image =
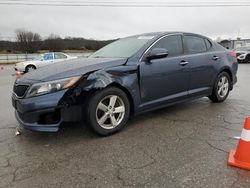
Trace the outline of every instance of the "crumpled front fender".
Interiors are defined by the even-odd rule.
[[[83,89],[83,90],[87,91],[93,89],[99,89],[104,88],[113,83],[115,83],[119,84],[124,87],[130,90],[133,85],[135,82],[138,83],[137,72],[137,66],[117,66],[119,67],[115,67],[108,69],[104,70],[100,70],[92,73],[88,75],[86,84]]]
[[[79,104],[85,104],[86,100],[92,95],[92,91],[95,91],[103,89],[111,85],[119,88],[123,90],[127,95],[130,102],[132,111],[136,113],[136,111],[140,104],[140,94],[138,74],[138,65],[121,65],[123,66],[118,66],[106,69],[102,69],[94,72],[89,73],[85,75],[77,86],[67,91],[63,98],[60,100],[60,104],[64,105],[68,107],[72,105]]]
[[[107,87],[110,85],[114,85],[119,87],[125,91],[125,93],[130,96],[128,96],[130,100],[134,100],[132,102],[134,106],[135,107],[139,106],[140,96],[139,84],[138,75],[138,66],[136,65],[129,65],[125,66],[119,66],[107,69],[100,70],[89,74],[85,81],[85,83],[81,85],[81,90],[85,92],[89,91],[94,90],[102,89]]]

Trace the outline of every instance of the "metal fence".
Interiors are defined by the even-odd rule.
[[[39,56],[42,54],[0,54],[0,63],[16,63],[18,62],[31,60],[39,58]],[[89,53],[66,53],[71,56],[86,57],[91,54]]]

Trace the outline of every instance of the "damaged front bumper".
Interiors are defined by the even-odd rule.
[[[24,128],[37,131],[50,132],[54,132],[58,131],[59,127],[62,122],[74,121],[78,121],[81,116],[81,106],[70,106],[64,105],[60,102],[64,95],[66,90],[61,91],[45,95],[29,98],[18,98],[14,93],[12,96],[12,104],[15,109],[15,116],[17,120],[20,124]]]

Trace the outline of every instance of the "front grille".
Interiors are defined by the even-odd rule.
[[[14,93],[19,97],[23,97],[25,93],[29,87],[28,85],[14,85],[13,90]]]

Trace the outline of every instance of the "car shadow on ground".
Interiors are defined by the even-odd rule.
[[[197,100],[178,104],[171,106],[152,111],[141,114],[130,118],[126,126],[119,132],[115,134],[116,135],[126,135],[130,132],[140,132],[140,129],[142,129],[145,123],[151,121],[148,126],[149,129],[155,126],[153,122],[166,117],[170,116],[178,119],[179,116],[174,115],[187,112],[191,110],[195,112],[197,110],[202,106],[206,105],[210,105],[211,102],[206,98],[202,98]],[[35,141],[36,143],[40,141],[49,143],[50,142],[73,142],[79,140],[85,140],[100,139],[105,137],[98,135],[94,132],[83,122],[73,123],[63,123],[60,127],[59,131],[54,133],[46,132],[39,132],[22,129],[22,136],[33,142]]]

